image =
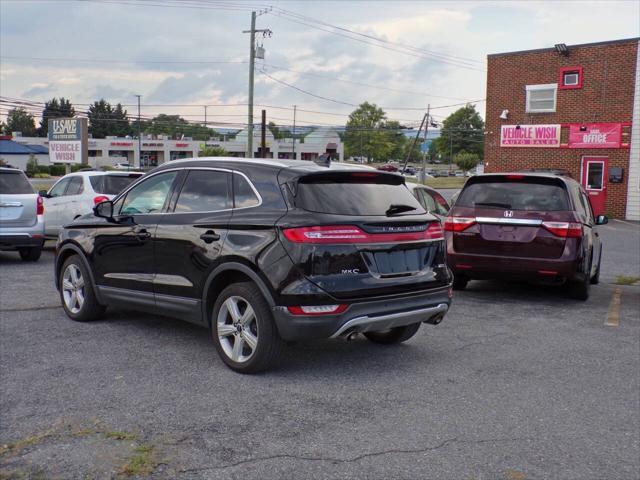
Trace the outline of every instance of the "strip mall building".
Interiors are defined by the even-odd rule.
[[[595,212],[633,220],[640,220],[640,59],[639,38],[569,46],[560,44],[553,48],[488,55],[485,161],[485,172],[521,171],[527,169],[555,169],[567,171],[586,188]]]

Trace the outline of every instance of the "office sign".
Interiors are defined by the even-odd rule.
[[[56,118],[48,120],[48,134],[50,163],[75,164],[86,163],[88,157],[87,118]]]
[[[593,123],[589,124],[569,124],[569,139],[568,144],[569,148],[587,148],[591,149],[604,148],[620,148],[621,142],[622,125],[619,123]]]
[[[537,125],[502,125],[501,132],[500,147],[536,147],[557,148],[560,146],[561,130],[561,124],[541,124]]]

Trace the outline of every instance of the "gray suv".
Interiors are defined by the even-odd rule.
[[[0,250],[17,250],[24,261],[37,261],[40,257],[44,241],[44,206],[42,197],[36,193],[24,173],[17,169],[0,167]]]

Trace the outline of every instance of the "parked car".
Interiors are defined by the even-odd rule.
[[[398,171],[398,167],[394,165],[390,164],[385,164],[378,167],[377,168],[378,170],[388,172],[396,172]]]
[[[44,208],[42,199],[35,191],[24,173],[18,169],[0,167],[0,250],[17,250],[22,260],[27,261],[36,261],[40,258],[44,240]]]
[[[449,205],[443,196],[434,189],[424,185],[413,183],[408,183],[407,186],[418,201],[427,212],[435,215],[443,222],[450,209]]]
[[[432,176],[437,178],[440,177],[448,177],[449,175],[447,171],[445,170],[437,170],[432,173]]]
[[[410,166],[406,166],[408,167],[403,168],[401,172],[402,173],[406,175],[415,176],[419,170],[414,167]]]
[[[450,306],[452,278],[446,264],[442,224],[426,213],[406,187],[402,176],[371,170],[339,166],[322,167],[310,162],[204,158],[174,161],[157,168],[113,199],[96,205],[94,216],[85,216],[64,228],[58,239],[55,267],[57,285],[65,313],[73,320],[86,321],[98,318],[109,305],[132,308],[177,317],[209,327],[216,349],[226,365],[239,372],[255,372],[273,365],[287,340],[350,337],[362,332],[372,342],[387,344],[406,341],[416,333],[422,323],[439,324]]]
[[[99,203],[112,198],[131,183],[143,175],[143,172],[121,172],[81,171],[64,176],[53,185],[50,190],[40,192],[45,204],[45,235],[50,236],[57,236],[62,226],[87,213],[91,213],[94,206]]]
[[[567,177],[551,174],[518,174],[486,174],[474,176],[467,181],[445,221],[448,263],[454,274],[454,289],[464,289],[470,279],[507,278],[542,280],[568,284],[569,291],[574,298],[585,300],[589,297],[590,285],[598,283],[603,246],[596,226],[607,223],[607,216],[594,217],[587,195],[579,183]]]
[[[123,162],[121,163],[116,163],[113,168],[116,170],[132,170],[134,167],[129,164],[130,163]]]

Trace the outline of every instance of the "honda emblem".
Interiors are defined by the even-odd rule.
[[[509,218],[513,217],[513,211],[509,210],[505,210],[507,211],[504,211],[504,217]]]

